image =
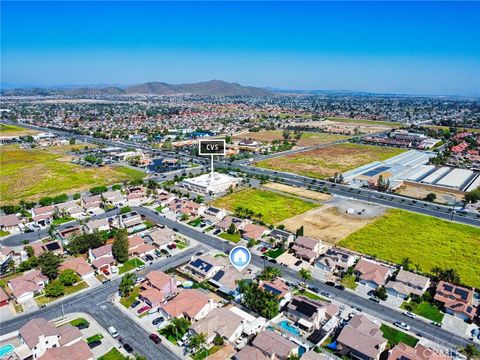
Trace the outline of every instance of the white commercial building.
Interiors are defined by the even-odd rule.
[[[213,173],[201,175],[197,177],[191,178],[186,179],[181,182],[181,186],[187,189],[197,193],[208,195],[213,195],[221,193],[227,191],[231,187],[236,187],[238,184],[238,179],[232,176],[220,173]]]

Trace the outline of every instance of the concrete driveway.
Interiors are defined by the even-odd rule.
[[[442,328],[457,334],[461,336],[465,336],[469,327],[469,324],[468,324],[461,319],[456,317],[449,314],[445,314],[445,315],[442,322]]]

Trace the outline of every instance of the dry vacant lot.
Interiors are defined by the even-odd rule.
[[[334,244],[372,222],[383,212],[383,208],[377,208],[369,213],[361,215],[355,214],[351,215],[346,213],[346,208],[352,207],[347,203],[340,206],[325,205],[320,208],[314,209],[307,212],[287,219],[281,222],[289,231],[294,231],[302,225],[304,226],[304,234],[311,237]],[[352,208],[359,211],[366,207],[361,204],[358,204]]]
[[[396,190],[396,193],[406,196],[419,199],[423,199],[430,193],[434,193],[437,197],[434,202],[442,204],[453,204],[455,197],[457,204],[464,200],[464,196],[460,194],[455,193],[436,189],[428,189],[424,187],[407,184],[402,186]]]
[[[342,143],[299,153],[260,161],[256,164],[258,167],[294,173],[301,175],[322,179],[331,177],[337,173],[341,173],[375,161],[382,161],[404,152],[402,149],[386,147],[346,143]]]
[[[264,184],[263,187],[273,190],[282,192],[294,195],[301,197],[319,201],[327,201],[333,198],[331,197],[333,196],[315,191],[293,186],[278,183],[270,182],[271,183]]]
[[[317,132],[303,132],[301,138],[295,143],[299,146],[311,146],[324,144],[346,139],[350,138],[348,136],[340,135],[329,134]],[[233,139],[237,141],[242,140],[246,138],[262,142],[271,142],[275,140],[283,140],[283,131],[279,130],[267,130],[269,131],[251,132],[247,132],[234,136]],[[291,131],[293,141],[293,130],[292,133]]]
[[[353,131],[354,133],[365,134],[380,132],[397,127],[399,127],[399,123],[384,122],[380,121],[366,120],[356,119],[334,118],[329,118],[328,120],[322,121],[311,121],[298,124],[299,125],[308,126],[316,128],[319,128],[335,130],[336,133],[342,133],[342,131],[347,131],[344,133],[348,133],[348,131]]]

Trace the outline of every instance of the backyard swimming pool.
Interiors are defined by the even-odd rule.
[[[0,348],[0,358],[4,356],[5,355],[9,354],[14,351],[14,346],[10,344],[8,344],[1,347]]]
[[[288,320],[283,320],[277,324],[283,329],[296,336],[300,335],[300,330],[295,327],[292,324],[291,326]]]

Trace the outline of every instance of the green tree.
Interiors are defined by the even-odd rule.
[[[122,229],[115,234],[115,238],[112,245],[112,252],[113,256],[117,262],[123,263],[128,260],[128,239],[126,230]]]
[[[76,236],[70,240],[67,247],[69,252],[75,255],[78,254],[82,254],[86,253],[90,249],[94,249],[101,246],[105,244],[106,239],[102,238],[101,234],[97,231],[92,232],[94,233],[88,234],[84,234]]]
[[[304,229],[303,224],[301,227],[296,230],[296,237],[299,237],[304,235]]]
[[[479,358],[480,352],[480,350],[477,349],[475,345],[471,344],[468,344],[463,350],[462,352],[465,354],[468,360],[472,359],[476,359]]]
[[[465,199],[467,202],[474,203],[478,201],[480,201],[480,189],[476,189],[469,192],[465,195]]]
[[[61,281],[59,282],[65,286],[71,286],[78,282],[80,279],[76,272],[71,269],[66,269],[59,275],[58,280]]]
[[[189,345],[191,349],[200,350],[206,343],[206,335],[203,333],[192,336],[190,339]]]
[[[46,296],[56,298],[62,296],[65,292],[65,291],[64,287],[60,281],[56,280],[54,280],[45,287],[45,294]]]
[[[44,206],[48,206],[53,204],[54,199],[51,197],[44,197],[39,200],[39,205]]]
[[[120,209],[120,214],[123,214],[128,213],[132,211],[130,207],[129,206],[125,206]]]
[[[121,190],[122,189],[122,185],[120,184],[116,184],[112,186],[112,190],[117,191]]]
[[[29,258],[35,257],[34,256],[34,250],[32,246],[28,245],[29,246],[25,246],[25,248],[24,248]]]
[[[265,267],[259,276],[259,279],[264,280],[274,280],[275,278],[283,276],[282,275],[282,273],[280,269],[268,266],[266,267]]]
[[[123,276],[120,284],[119,285],[119,291],[122,297],[124,297],[129,296],[135,284],[135,282],[137,278],[135,274],[133,273],[128,273]]]
[[[57,278],[58,274],[58,268],[62,260],[60,256],[56,255],[53,252],[47,251],[43,253],[38,257],[38,265],[43,275],[47,276],[51,280]]]
[[[402,268],[406,271],[408,271],[410,269],[411,261],[409,257],[404,257],[403,259],[402,257],[401,264]]]
[[[218,346],[222,346],[224,344],[224,340],[222,336],[220,336],[217,334],[214,338],[213,343]]]
[[[384,286],[380,286],[376,288],[374,292],[376,297],[377,297],[382,300],[386,300],[388,296],[387,293],[387,292]]]
[[[76,141],[74,138],[70,138],[69,140],[69,144],[71,145],[75,145]]]
[[[429,193],[425,198],[425,200],[432,202],[435,200],[436,200],[437,197],[435,193]]]
[[[300,269],[297,274],[302,280],[304,282],[312,279],[312,275],[310,271],[306,269]]]
[[[227,230],[227,233],[233,235],[237,233],[237,230],[235,224],[232,222]]]
[[[73,194],[72,198],[75,200],[77,200],[81,198],[81,194],[80,193],[77,193]]]

